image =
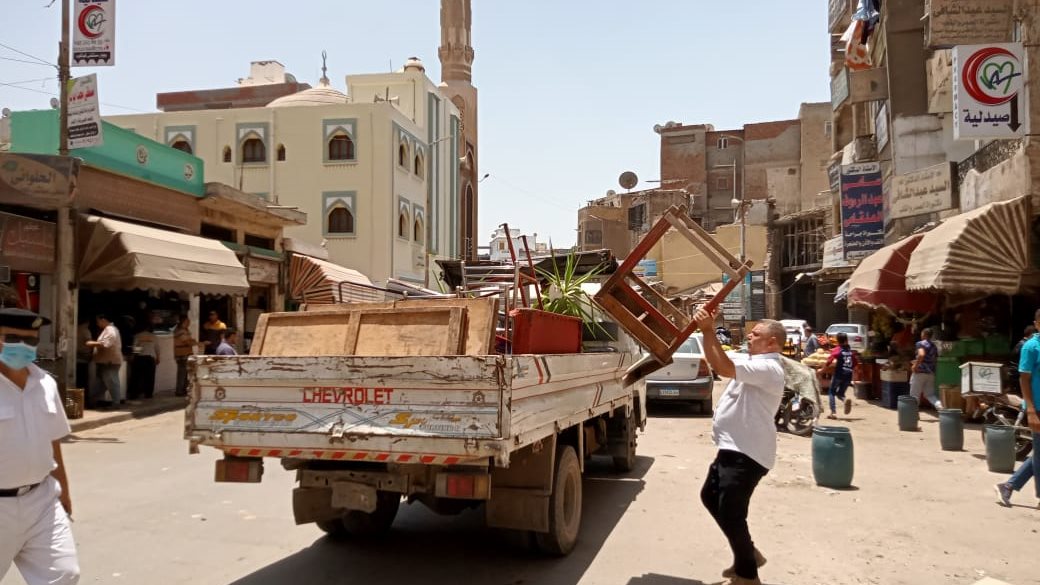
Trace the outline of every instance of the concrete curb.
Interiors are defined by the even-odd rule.
[[[83,418],[70,420],[71,433],[75,433],[97,428],[111,424],[152,416],[182,409],[187,405],[186,398],[175,396],[171,394],[158,394],[152,399],[139,404],[129,405],[120,410],[108,411],[86,410]]]

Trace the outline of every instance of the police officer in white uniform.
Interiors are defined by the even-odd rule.
[[[59,441],[71,432],[55,380],[34,364],[39,337],[39,329],[50,321],[33,312],[21,309],[4,308],[0,310],[0,449],[0,581],[14,562],[28,585],[76,584],[79,580],[79,565],[70,524],[71,500]]]

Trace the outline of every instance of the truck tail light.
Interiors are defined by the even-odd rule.
[[[458,473],[441,473],[437,475],[435,496],[445,498],[485,500],[490,498],[490,483],[488,474]]]
[[[225,456],[224,459],[216,461],[215,482],[260,483],[263,472],[263,460],[260,458],[245,458],[229,456]]]
[[[698,373],[697,372],[698,377],[707,377],[711,375],[710,369],[705,359],[699,360]]]

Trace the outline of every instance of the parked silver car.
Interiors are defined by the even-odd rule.
[[[701,413],[712,413],[713,375],[704,357],[701,333],[696,333],[686,340],[673,355],[673,363],[648,375],[646,379],[647,401],[673,401],[699,404]]]

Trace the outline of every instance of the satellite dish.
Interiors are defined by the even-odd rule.
[[[662,127],[660,124],[656,124],[653,126],[653,130],[657,133],[660,133],[662,129]]]
[[[50,102],[49,102],[52,109],[58,109],[60,104],[59,100],[56,98],[51,97]]]
[[[612,189],[606,191],[606,196],[611,197],[615,196],[616,195],[616,191]]]
[[[627,190],[630,190],[637,185],[638,181],[637,175],[633,172],[629,171],[626,171],[621,174],[619,178],[619,182],[620,186]]]
[[[0,115],[4,118],[10,117],[12,111],[8,108],[6,107],[1,110],[0,111]]]

